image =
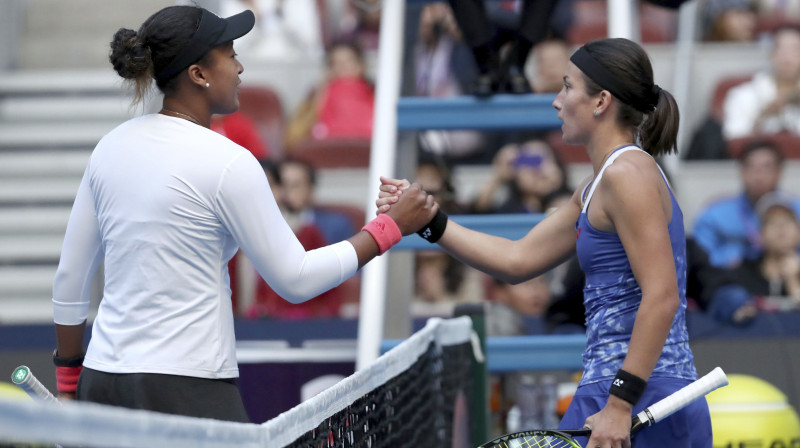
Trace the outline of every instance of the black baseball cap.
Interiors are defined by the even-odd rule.
[[[214,47],[234,40],[245,35],[254,27],[255,17],[253,11],[247,10],[224,19],[217,16],[206,9],[200,8],[202,12],[198,26],[187,45],[156,77],[157,81],[161,83],[168,80],[200,59]]]

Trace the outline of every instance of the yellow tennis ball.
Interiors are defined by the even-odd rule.
[[[28,394],[15,384],[0,381],[0,396],[4,398],[26,400],[30,400]]]
[[[713,433],[714,448],[789,448],[800,447],[800,420],[794,408],[788,404],[787,397],[778,388],[763,380],[752,376],[728,373],[729,385],[716,390],[707,396],[711,416]]]

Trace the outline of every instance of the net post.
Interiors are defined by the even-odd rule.
[[[473,359],[471,370],[471,386],[469,403],[470,435],[473,446],[478,446],[488,439],[489,417],[489,402],[487,361],[481,362]],[[483,304],[463,304],[456,307],[454,311],[454,317],[467,316],[471,317],[473,329],[478,336],[481,352],[486,354],[486,321],[485,308]]]

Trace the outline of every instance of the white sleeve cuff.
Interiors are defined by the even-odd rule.
[[[90,303],[89,301],[83,302],[64,302],[53,299],[53,309],[54,323],[61,325],[78,325],[87,320]]]

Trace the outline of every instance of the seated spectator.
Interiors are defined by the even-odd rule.
[[[723,134],[726,139],[740,138],[755,134],[772,134],[784,132],[800,135],[800,27],[786,26],[777,30],[774,34],[774,45],[771,56],[771,70],[756,73],[751,81],[742,84],[731,89],[725,98],[723,113]]]
[[[354,224],[346,214],[335,211],[327,210],[315,206],[314,199],[314,192],[316,185],[316,171],[309,163],[288,159],[279,164],[284,203],[285,207],[284,215],[288,221],[312,225],[318,228],[321,232],[326,244],[333,244],[345,240],[357,232],[358,225]]]
[[[270,149],[262,140],[258,130],[254,122],[245,115],[240,112],[236,112],[232,114],[222,115],[212,115],[211,129],[225,136],[232,141],[249,150],[257,159],[261,160],[269,158],[270,154]]]
[[[777,17],[783,20],[800,20],[800,0],[757,0],[759,14],[763,17]]]
[[[761,251],[760,224],[755,208],[756,203],[763,195],[778,190],[783,164],[783,155],[779,148],[766,141],[755,141],[744,148],[740,156],[740,176],[743,192],[717,200],[700,211],[696,219],[692,233],[697,242],[708,254],[712,265],[720,267],[731,268],[737,266],[745,260],[757,258]],[[800,216],[800,200],[795,200],[795,211]]]
[[[531,140],[521,144],[508,144],[499,150],[493,162],[493,172],[491,177],[481,190],[473,204],[473,213],[544,213],[544,200],[549,194],[566,188],[568,184],[566,170],[550,146],[544,140]]]
[[[379,34],[382,5],[380,0],[361,0],[347,2],[348,9],[340,24],[338,34],[338,39],[353,42],[366,52],[372,54],[377,52],[379,39]]]
[[[431,161],[421,161],[417,167],[415,178],[425,191],[434,196],[441,209],[448,214],[462,214],[466,212],[466,207],[459,203],[456,197],[456,192],[453,184],[451,172],[445,165]]]
[[[316,179],[314,169],[306,163],[287,159],[278,166],[278,171],[266,172],[280,187],[272,189],[284,217],[305,249],[311,250],[346,239],[357,231],[346,215],[320,210],[313,205],[313,191]],[[293,304],[284,300],[259,276],[257,282],[254,302],[247,311],[247,316],[251,318],[266,317],[285,319],[322,318],[338,317],[343,303],[354,298],[345,297],[345,292],[352,289],[343,284],[322,294],[316,298],[300,304]],[[358,281],[356,276],[347,281]]]
[[[246,49],[247,54],[255,58],[277,61],[285,61],[304,57],[321,58],[323,54],[323,38],[319,12],[315,0],[221,0],[220,5],[220,16],[227,17],[247,9],[251,9],[257,18],[252,32],[237,41],[239,48]]]
[[[797,252],[800,248],[800,222],[794,208],[798,199],[785,193],[775,192],[766,195],[759,200],[756,207],[761,220],[761,236],[763,243],[763,251],[759,258],[745,261],[735,272],[738,282],[746,288],[751,295],[758,297],[762,309],[771,310],[796,309],[800,303],[800,256]]]
[[[449,0],[456,19],[465,41],[472,50],[480,74],[471,92],[479,97],[501,92],[521,94],[530,92],[530,85],[524,74],[524,67],[529,54],[534,45],[545,39],[550,31],[550,24],[558,2],[554,0],[534,0],[494,2],[485,5],[483,0]]]
[[[754,298],[744,286],[740,284],[735,271],[714,266],[709,261],[708,255],[690,236],[686,242],[687,271],[686,290],[687,300],[696,307],[712,316],[716,320],[726,324],[743,325],[753,320],[758,313]],[[579,265],[577,257],[573,257],[567,263],[566,273],[561,281],[562,285],[559,293],[554,293],[553,298],[545,313],[546,324],[549,332],[559,334],[581,333],[585,331],[585,309],[583,301],[583,292],[585,276]]]
[[[714,42],[753,42],[757,39],[758,16],[755,3],[751,0],[708,0],[703,3],[703,22],[704,40]]]
[[[349,139],[367,139],[371,138],[374,103],[374,87],[365,77],[363,54],[358,46],[343,41],[333,44],[327,55],[327,75],[322,84],[312,91],[304,102],[299,106],[298,111],[290,121],[287,129],[286,144],[290,152],[292,146],[309,138],[320,140],[340,138]]]
[[[424,6],[420,14],[418,38],[413,45],[414,56],[413,71],[406,70],[405,75],[414,77],[415,82],[413,95],[428,97],[449,97],[461,95],[465,91],[465,87],[474,77],[475,68],[469,50],[461,40],[461,35],[450,8],[446,3],[436,2]],[[484,150],[485,139],[481,133],[473,130],[426,130],[419,133],[421,155],[432,154],[457,161],[474,155]]]
[[[499,336],[507,336],[528,334],[525,323],[525,318],[536,317],[542,317],[549,305],[551,294],[549,288],[549,279],[547,274],[516,284],[511,284],[492,278],[492,286],[488,295],[489,305],[487,312],[487,334]]]
[[[531,59],[533,67],[533,74],[530,80],[532,90],[536,93],[558,93],[563,86],[563,76],[566,70],[571,54],[571,49],[565,40],[558,39],[549,39],[541,42],[534,46]]]
[[[687,274],[686,296],[691,308],[693,304],[716,320],[720,322],[736,325],[745,325],[755,318],[758,312],[754,298],[743,285],[739,282],[734,270],[714,266],[710,263],[708,255],[702,247],[692,238],[688,237],[686,242]]]
[[[483,293],[480,284],[483,274],[457,260],[442,250],[418,250],[414,255],[415,294],[412,306],[414,315],[451,315],[456,304],[482,301]],[[418,165],[415,178],[425,191],[433,195],[442,210],[449,214],[463,214],[464,208],[457,201],[449,170],[442,164],[424,161]]]

